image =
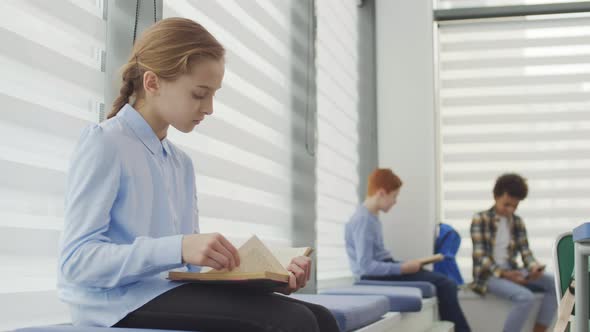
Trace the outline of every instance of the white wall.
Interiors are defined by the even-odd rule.
[[[380,167],[391,167],[402,179],[404,185],[396,207],[388,213],[380,215],[383,222],[385,243],[398,260],[431,254],[436,214],[436,176],[434,88],[432,2],[427,0],[377,0],[376,7],[378,138]]]

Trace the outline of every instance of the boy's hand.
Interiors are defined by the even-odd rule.
[[[401,270],[402,274],[410,274],[417,273],[421,268],[422,267],[420,263],[416,260],[409,260],[404,262],[401,266]]]
[[[506,270],[501,273],[501,277],[508,280],[521,285],[525,285],[527,284],[527,280],[526,280],[521,272],[517,270]]]
[[[184,235],[182,241],[182,261],[189,264],[212,267],[217,270],[226,269],[230,271],[241,264],[237,249],[224,237],[218,233],[210,233],[208,234],[196,234]]]
[[[545,267],[544,265],[540,265],[536,264],[532,266],[528,275],[527,280],[530,281],[538,280],[543,274]]]
[[[311,266],[312,262],[311,258],[304,256],[300,256],[292,259],[292,260],[287,269],[289,272],[289,283],[287,287],[278,292],[288,295],[304,287],[310,278],[311,272]]]

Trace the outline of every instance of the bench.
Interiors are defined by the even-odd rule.
[[[324,290],[320,293],[328,295],[378,295],[387,296],[389,303],[389,311],[396,312],[419,312],[422,308],[422,292],[417,288],[390,286],[354,285],[356,286],[333,288]]]
[[[304,294],[295,294],[290,297],[312,303],[325,306],[334,316],[342,332],[352,331],[371,324],[379,320],[389,311],[390,305],[387,297],[379,295],[350,296],[342,295],[326,295]]]
[[[355,281],[355,285],[363,285],[386,286],[413,287],[421,290],[423,298],[431,298],[436,296],[436,287],[432,284],[428,282],[424,281],[391,281],[369,280],[361,280],[356,282]]]

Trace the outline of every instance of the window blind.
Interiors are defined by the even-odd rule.
[[[0,2],[0,62],[3,78],[0,82],[0,185],[0,272],[2,282],[0,286],[0,330],[4,330],[33,325],[65,322],[70,320],[65,305],[59,302],[56,292],[57,249],[59,234],[63,224],[63,199],[67,167],[70,155],[83,127],[97,120],[104,93],[104,77],[101,68],[105,42],[105,24],[102,1],[78,1],[8,0]]]
[[[358,89],[359,76],[358,67],[359,58],[357,45],[359,41],[358,24],[358,9],[354,1],[322,0],[316,1],[317,29],[316,51],[317,111],[318,140],[316,173],[317,179],[317,210],[318,288],[324,288],[338,283],[349,284],[352,276],[345,248],[344,228],[358,205],[359,167],[359,121],[358,106],[359,102]]]
[[[171,130],[168,137],[190,155],[194,162],[199,202],[201,232],[219,232],[239,243],[254,233],[270,246],[290,246],[293,241],[293,220],[306,206],[294,199],[293,193],[310,181],[310,177],[293,167],[294,160],[306,155],[304,138],[305,118],[302,113],[308,96],[306,82],[299,79],[307,74],[306,53],[294,46],[308,44],[305,23],[308,19],[303,2],[293,1],[174,1],[164,1],[164,17],[177,16],[190,18],[203,25],[227,48],[225,79],[214,103],[214,114],[188,135]]]
[[[572,230],[577,225],[587,220],[590,210],[588,198],[590,193],[590,50],[590,16],[577,14],[572,16],[565,15],[521,18],[508,20],[489,20],[444,24],[438,28],[439,85],[441,218],[458,229],[463,238],[458,260],[464,277],[471,279],[471,243],[469,228],[472,215],[493,205],[492,191],[496,178],[504,172],[518,172],[529,180],[529,197],[521,203],[517,212],[524,220],[527,227],[531,248],[538,259],[552,269],[551,252],[553,241],[559,233]]]

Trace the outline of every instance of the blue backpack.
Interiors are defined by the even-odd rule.
[[[458,232],[448,224],[441,223],[438,225],[439,229],[439,234],[435,242],[435,252],[444,255],[444,260],[434,264],[434,271],[445,275],[456,282],[459,286],[465,283],[458,268],[458,266],[455,258],[461,243],[461,238]]]

